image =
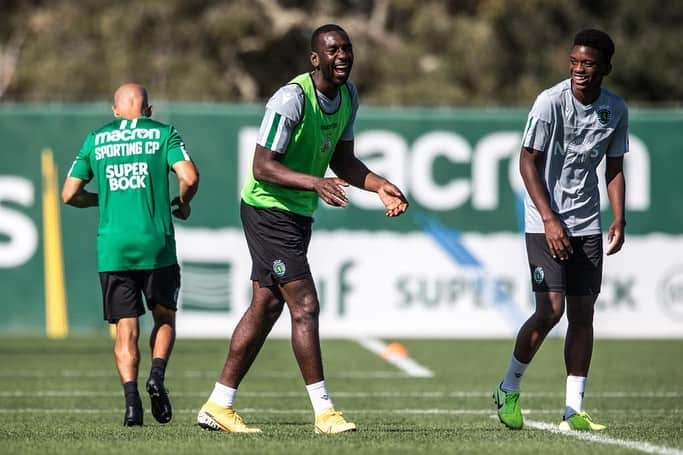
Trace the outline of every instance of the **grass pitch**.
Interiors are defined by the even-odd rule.
[[[576,435],[554,434],[542,424],[558,424],[563,413],[565,376],[561,340],[548,339],[525,376],[521,398],[526,420],[539,425],[518,431],[507,430],[496,420],[490,395],[507,366],[513,340],[403,340],[413,360],[435,372],[434,378],[412,378],[351,340],[330,340],[322,342],[326,376],[335,406],[358,425],[359,431],[334,437],[314,435],[312,411],[288,340],[269,340],[240,388],[235,407],[249,424],[263,428],[261,435],[236,435],[203,431],[194,424],[197,411],[209,395],[226,355],[228,341],[178,340],[166,375],[175,411],[172,423],[160,426],[151,416],[148,397],[143,389],[150,363],[147,348],[142,348],[140,387],[145,409],[145,427],[131,429],[122,427],[123,397],[113,361],[112,340],[105,338],[59,340],[0,338],[0,453],[43,454],[101,453],[108,454],[317,453],[331,454],[460,453],[660,453],[683,454],[683,341],[597,340],[585,403],[595,420],[610,426],[594,440],[585,440]]]

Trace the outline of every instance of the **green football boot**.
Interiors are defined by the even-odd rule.
[[[500,421],[509,428],[517,430],[523,428],[523,418],[520,405],[519,404],[520,392],[507,392],[501,389],[502,383],[496,387],[496,388],[493,394],[493,399],[497,407],[497,413]]]
[[[573,430],[578,431],[602,431],[608,428],[604,425],[593,422],[591,416],[586,412],[581,412],[572,415],[561,422],[558,428],[562,431],[569,431]]]

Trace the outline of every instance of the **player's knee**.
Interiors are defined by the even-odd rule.
[[[266,303],[264,310],[264,316],[272,322],[276,321],[282,313],[284,306],[284,301],[277,299],[272,299]]]
[[[306,293],[301,296],[296,304],[292,306],[291,310],[292,314],[292,319],[294,323],[308,323],[317,320],[319,313],[319,303],[315,293]]]
[[[568,324],[572,326],[589,326],[593,324],[594,309],[592,305],[585,305],[578,309],[576,308],[567,311],[567,316]]]
[[[563,315],[564,311],[563,306],[558,308],[552,308],[551,310],[536,315],[539,325],[543,328],[549,330],[553,328],[561,319]]]
[[[153,310],[153,314],[154,322],[156,327],[160,327],[164,325],[168,325],[173,328],[175,328],[175,311],[171,309],[164,307],[160,305],[156,305]]]
[[[139,329],[137,323],[137,318],[126,318],[118,321],[116,328],[116,337],[119,342],[124,343],[137,343],[139,335]]]
[[[538,328],[548,331],[554,327],[561,319],[564,313],[565,306],[564,301],[564,295],[559,293],[551,293],[541,296],[537,296],[535,317]]]

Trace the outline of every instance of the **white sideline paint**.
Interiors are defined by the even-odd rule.
[[[575,431],[571,431],[567,432],[559,430],[558,425],[526,419],[524,423],[525,426],[553,433],[574,437],[578,439],[610,445],[618,446],[641,451],[647,453],[667,455],[683,455],[683,450],[662,446],[660,446],[645,442],[627,440],[612,438],[601,434]]]
[[[383,357],[387,350],[388,345],[380,340],[371,338],[359,338],[354,340],[365,348],[381,357],[388,362],[394,365],[411,377],[429,378],[434,377],[434,373],[416,362],[411,358],[407,356],[391,356]]]

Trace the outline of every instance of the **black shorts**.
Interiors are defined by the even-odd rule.
[[[311,237],[312,217],[297,214],[283,210],[256,208],[242,201],[240,211],[244,231],[252,261],[251,280],[259,283],[260,287],[268,287],[306,278],[311,276],[307,253]]]
[[[602,235],[598,234],[585,236],[569,237],[573,252],[567,260],[562,261],[551,256],[547,245],[545,234],[525,234],[527,252],[531,274],[532,288],[534,292],[546,292],[553,291],[562,292],[570,296],[583,296],[598,295],[601,287],[603,255]]]
[[[177,302],[180,285],[180,273],[178,264],[151,270],[139,270],[100,272],[100,277],[103,299],[103,307],[104,319],[114,324],[120,319],[130,317],[138,317],[146,313],[142,299],[143,293],[148,307],[151,311],[158,304],[173,311],[177,310]]]

